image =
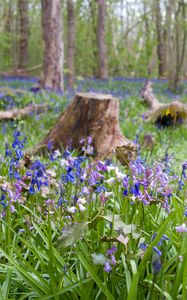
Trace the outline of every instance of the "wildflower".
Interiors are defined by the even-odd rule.
[[[71,213],[75,213],[77,209],[75,208],[77,207],[73,206],[69,208],[68,207],[68,211]]]
[[[54,207],[55,203],[54,201],[55,200],[49,199],[45,201],[46,205],[46,206],[53,207]]]
[[[48,178],[49,174],[46,173],[45,166],[47,166],[43,164],[38,160],[36,160],[33,164],[30,169],[31,170],[27,172],[27,176],[30,177],[31,177],[31,185],[29,190],[31,194],[36,193],[36,187],[38,191],[42,189],[40,188],[43,186],[48,186]]]
[[[79,210],[82,212],[86,210],[86,207],[81,204],[78,204]]]
[[[110,185],[111,184],[115,183],[116,182],[116,178],[112,177],[108,178],[110,179],[105,180],[106,183]]]
[[[161,246],[164,240],[170,240],[169,237],[168,237],[165,235],[164,234],[158,244],[158,246]]]
[[[180,262],[183,262],[183,256],[179,255],[178,258]]]
[[[182,233],[187,232],[187,228],[185,223],[183,223],[183,224],[175,227],[177,232]]]
[[[153,274],[156,275],[159,273],[162,267],[162,264],[160,259],[160,255],[156,253],[153,254],[152,264]]]
[[[106,260],[104,268],[104,269],[108,274],[112,269],[110,263]]]
[[[107,255],[111,255],[116,251],[116,247],[114,246],[108,250],[107,251]]]
[[[186,172],[187,166],[187,162],[184,162],[182,165],[182,177],[185,178],[186,178]]]
[[[163,255],[162,254],[162,252],[155,246],[154,245],[153,249],[158,255],[159,256]]]
[[[84,194],[89,195],[90,193],[89,189],[85,186],[83,187],[82,188],[82,194]]]
[[[144,243],[140,243],[139,246],[141,250],[145,251],[147,247],[146,243],[142,242]]]

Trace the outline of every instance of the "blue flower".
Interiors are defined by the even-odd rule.
[[[158,255],[159,256],[163,255],[162,254],[162,252],[155,246],[154,245],[153,249]]]
[[[154,252],[152,263],[153,274],[157,275],[160,271],[162,267],[162,264],[160,259],[160,255],[159,255],[155,253]]]

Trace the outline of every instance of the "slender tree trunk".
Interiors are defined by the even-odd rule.
[[[92,48],[94,63],[92,68],[93,76],[98,77],[98,47],[96,47],[97,43],[97,29],[96,12],[96,4],[95,0],[89,0],[90,15],[91,19],[92,27],[93,31],[91,35]],[[88,34],[90,37],[90,33],[88,30]]]
[[[159,77],[164,77],[166,74],[166,49],[164,41],[164,32],[162,29],[162,19],[160,5],[160,0],[155,0],[155,5],[156,19],[156,23],[157,41],[157,47],[158,65],[158,71]]]
[[[187,33],[186,22],[186,4],[183,0],[176,2],[174,0],[170,0],[168,8],[172,14],[172,9],[174,12],[174,27],[172,32],[171,26],[172,22],[171,24],[172,19],[169,23],[170,27],[169,28],[170,35],[169,44],[169,73],[168,77],[169,81],[169,89],[173,92],[175,92],[180,91],[181,87],[181,80],[182,68],[184,60],[186,48]]]
[[[98,0],[98,45],[99,63],[99,78],[102,79],[107,79],[108,77],[107,58],[107,52],[105,40],[105,23],[106,9],[106,5],[105,0]]]
[[[28,66],[29,56],[29,26],[28,7],[28,1],[26,0],[18,0],[18,8],[20,20],[20,32],[19,51],[19,67],[20,69],[24,69]]]
[[[68,87],[72,88],[74,84],[74,78],[75,74],[74,67],[74,62],[75,44],[75,22],[74,5],[73,0],[67,0],[67,9],[68,27],[68,39],[67,44],[68,42],[67,49],[67,66],[68,72],[67,81]]]
[[[42,0],[42,21],[44,44],[44,50],[43,73],[43,77],[41,81],[41,85],[45,88],[56,90],[60,90],[62,91],[64,87],[63,82],[63,64],[64,54],[63,50],[62,29],[62,23],[61,4],[61,0]]]

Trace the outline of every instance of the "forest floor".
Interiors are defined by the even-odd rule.
[[[129,78],[117,77],[107,81],[103,81],[89,78],[85,79],[81,78],[77,80],[74,89],[66,91],[62,94],[49,92],[43,92],[35,93],[31,92],[38,82],[36,78],[20,78],[9,77],[0,79],[0,110],[10,109],[15,107],[20,108],[30,104],[48,104],[50,108],[46,119],[46,113],[12,123],[1,123],[0,138],[2,141],[6,131],[7,140],[12,131],[18,125],[28,138],[27,148],[31,148],[42,139],[56,120],[59,115],[73,98],[76,92],[91,92],[111,94],[120,100],[120,125],[125,136],[131,140],[137,139],[138,134],[138,142],[142,145],[144,135],[148,133],[153,134],[156,140],[154,151],[154,156],[162,155],[166,149],[170,154],[173,153],[177,160],[183,161],[186,156],[187,143],[186,136],[187,132],[186,125],[176,126],[175,129],[167,127],[162,129],[158,128],[153,124],[143,122],[142,116],[148,109],[140,99],[139,94],[145,81],[145,78]],[[161,103],[168,103],[179,99],[182,103],[187,103],[187,83],[185,80],[183,91],[180,95],[175,95],[169,92],[166,80],[153,79],[153,91],[155,95]],[[0,146],[0,152],[3,152],[3,142]]]
[[[94,299],[126,300],[187,299],[187,256],[186,252],[187,238],[187,188],[187,127],[186,122],[172,127],[167,126],[163,128],[144,121],[144,114],[148,109],[138,96],[144,84],[145,79],[114,78],[108,81],[78,78],[74,90],[65,91],[63,94],[46,91],[36,91],[37,78],[0,78],[0,110],[23,107],[29,104],[47,104],[50,111],[37,115],[33,114],[24,119],[0,123],[0,229],[2,233],[0,243],[0,299],[56,299],[79,300]],[[25,166],[23,162],[23,152],[32,148],[45,136],[60,114],[68,105],[77,91],[86,92],[110,93],[120,99],[120,126],[124,135],[139,145],[140,149],[137,159],[131,163],[128,170],[115,159],[94,162],[85,155],[80,156],[74,151],[51,152],[48,157],[33,157],[30,165]],[[177,100],[187,103],[187,82],[184,82],[184,90],[179,96],[169,93],[166,80],[153,79],[153,90],[159,101],[163,103]],[[145,148],[145,136],[151,136],[154,142]],[[89,140],[84,143],[85,152],[91,148]]]

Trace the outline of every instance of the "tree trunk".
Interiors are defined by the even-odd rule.
[[[79,141],[88,137],[91,137],[96,157],[103,158],[112,153],[117,147],[120,151],[122,145],[126,151],[122,153],[126,155],[126,161],[135,158],[136,146],[129,140],[122,135],[119,126],[119,104],[118,100],[109,95],[86,93],[78,93],[67,109],[62,113],[54,126],[47,135],[36,147],[34,154],[40,152],[46,152],[48,143],[52,144],[53,150],[61,147],[65,148],[69,146],[76,149],[81,150],[82,146]]]
[[[63,61],[64,55],[63,51],[62,30],[62,23],[61,4],[61,0],[42,0],[42,21],[44,44],[44,50],[43,73],[43,77],[41,81],[42,87],[47,88],[54,90],[59,90],[63,91],[64,86],[63,85]]]
[[[174,21],[173,32],[171,29],[171,21],[169,22],[170,28],[169,27],[170,35],[170,39],[169,43],[170,45],[169,52],[170,56],[169,67],[169,77],[168,75],[169,83],[169,88],[172,92],[177,93],[175,92],[180,92],[182,84],[181,79],[182,72],[182,68],[184,60],[186,48],[187,33],[186,22],[186,7],[187,7],[183,0],[179,2],[175,2],[174,0],[170,0],[169,2],[168,9],[172,14],[172,8],[174,12]]]
[[[155,4],[156,22],[157,42],[157,47],[158,65],[158,73],[159,77],[164,77],[166,74],[166,50],[164,38],[164,33],[165,33],[162,29],[162,19],[160,5],[160,0],[155,0]]]
[[[106,9],[106,5],[105,0],[98,0],[98,29],[97,27],[98,33],[98,45],[99,63],[99,78],[102,79],[108,79],[107,57],[107,53],[105,41],[105,23]]]
[[[67,9],[68,27],[68,32],[67,51],[67,67],[68,71],[67,80],[67,84],[69,88],[72,88],[74,84],[74,75],[75,77],[74,70],[74,61],[75,43],[75,24],[74,5],[73,0],[67,0]]]
[[[20,22],[20,32],[19,51],[19,66],[17,66],[21,69],[25,69],[28,65],[29,57],[29,26],[28,7],[28,1],[26,0],[19,0],[18,3],[18,7]]]
[[[93,56],[94,63],[92,67],[92,72],[94,77],[98,77],[98,47],[96,46],[97,44],[97,23],[96,16],[97,8],[97,4],[95,0],[89,0],[88,5],[89,3],[90,22],[92,25],[91,40],[91,44]],[[90,38],[90,33],[88,29],[88,35]]]

